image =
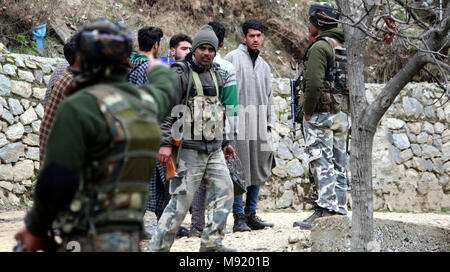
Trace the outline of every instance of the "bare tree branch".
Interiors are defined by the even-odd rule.
[[[418,24],[420,27],[426,30],[429,30],[429,28],[427,24],[421,20],[415,11],[404,2],[406,1],[400,0],[395,0],[398,4],[404,7],[405,9]]]
[[[438,60],[429,55],[425,55],[427,56],[423,56],[423,60],[426,62],[431,63],[435,63],[433,64],[439,65],[443,68],[446,69],[450,74],[450,65],[444,62]]]

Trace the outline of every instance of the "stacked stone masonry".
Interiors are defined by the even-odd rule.
[[[445,103],[449,96],[442,95],[443,91],[435,84],[423,83],[410,83],[401,92],[380,122],[374,139],[373,156],[374,210],[381,210],[414,211],[447,210],[450,206],[450,185],[449,181],[450,169],[450,103]],[[309,198],[311,191],[311,185],[305,174],[308,170],[307,165],[307,159],[304,152],[304,142],[300,128],[300,124],[296,124],[297,139],[293,140],[291,115],[289,79],[274,79],[273,84],[275,96],[275,112],[279,119],[273,139],[277,146],[275,158],[276,166],[272,171],[272,176],[266,186],[262,189],[261,196],[263,205],[268,208],[273,209],[293,208],[297,210],[302,209],[308,209],[312,207]],[[366,96],[369,103],[373,102],[385,85],[379,84],[366,84]],[[349,190],[349,206],[351,206],[351,194]]]
[[[438,100],[442,92],[435,84],[421,83],[411,83],[406,86],[381,121],[375,137],[373,160],[374,205],[375,210],[398,210],[419,211],[449,209],[450,205],[450,187],[449,183],[450,167],[450,131],[448,125],[450,121],[450,103],[443,104],[448,97]],[[44,110],[43,103],[46,87],[52,72],[62,60],[25,55],[0,53],[0,205],[27,205],[31,203],[30,197],[39,167],[39,129]],[[271,209],[306,209],[311,208],[308,198],[311,191],[310,182],[304,177],[307,170],[307,162],[304,150],[304,142],[300,130],[297,131],[297,139],[293,140],[290,110],[290,98],[289,79],[273,79],[275,112],[279,120],[273,133],[276,152],[275,160],[276,166],[272,171],[272,176],[261,191],[259,207]],[[378,84],[366,84],[366,95],[370,103],[377,96],[383,86]]]
[[[39,169],[39,128],[44,112],[43,102],[47,85],[52,72],[63,59],[53,59],[34,56],[15,54],[0,54],[0,180],[0,206],[7,205],[30,205],[30,194],[36,174]]]

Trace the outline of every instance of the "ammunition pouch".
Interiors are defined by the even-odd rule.
[[[349,96],[348,91],[344,92],[339,91],[331,87],[331,85],[329,82],[325,81],[323,90],[318,103],[316,107],[316,112],[327,112],[335,114],[341,111],[348,113],[350,112],[349,101]]]

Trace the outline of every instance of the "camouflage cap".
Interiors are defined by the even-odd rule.
[[[109,63],[128,58],[132,50],[132,38],[133,40],[132,32],[124,25],[109,19],[98,19],[91,23],[82,27],[79,31],[79,35],[76,48],[78,54],[82,56],[85,61],[92,61],[105,63],[105,62]]]
[[[320,2],[314,4],[309,7],[308,14],[310,23],[320,29],[324,30],[337,27],[337,20],[339,20],[339,15],[338,11],[333,4],[326,2]]]

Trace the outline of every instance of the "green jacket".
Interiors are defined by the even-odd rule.
[[[304,114],[310,115],[313,114],[322,93],[323,84],[326,70],[333,65],[334,59],[333,49],[327,41],[319,40],[312,45],[307,53],[306,60],[304,64],[305,70],[305,79],[306,85],[304,98],[302,102]],[[327,30],[321,33],[318,37],[330,37],[342,43],[345,41],[343,30],[339,28],[332,28],[334,29]]]
[[[101,161],[108,155],[110,140],[110,131],[94,97],[80,89],[60,104],[56,113],[55,122],[47,141],[45,160],[38,176],[37,191],[40,183],[42,187],[47,180],[41,176],[47,166],[57,164],[75,173],[76,178],[80,176],[84,166],[95,160]],[[173,87],[175,83],[175,76],[168,68],[161,66],[156,66],[148,73],[149,83],[139,86],[154,98],[159,110],[157,118],[160,123],[168,113],[171,107]],[[58,193],[57,189],[52,192],[36,193],[34,197],[34,203],[28,218],[27,229],[33,234],[41,236],[49,229],[58,212],[68,207],[56,206],[48,200]],[[107,81],[98,82],[112,85],[133,96],[137,96],[137,86],[126,82],[126,74],[113,76]],[[104,169],[98,169],[94,176],[99,176]],[[89,85],[89,89],[96,88]],[[64,177],[60,182],[65,182]],[[60,184],[62,189],[64,184]],[[44,190],[48,191],[48,187]]]

